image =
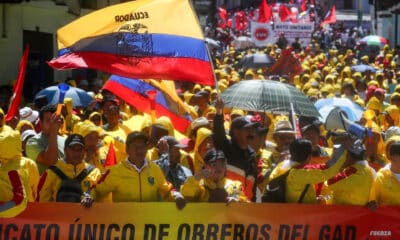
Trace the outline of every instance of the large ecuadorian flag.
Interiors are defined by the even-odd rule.
[[[179,80],[214,86],[215,82],[211,64],[203,35],[196,16],[188,0],[138,0],[111,6],[94,12],[80,18],[61,28],[57,31],[58,45],[58,57],[50,61],[49,65],[57,69],[92,68],[130,78]]]

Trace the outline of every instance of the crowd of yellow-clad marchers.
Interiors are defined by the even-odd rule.
[[[373,206],[381,204],[395,205],[400,203],[400,145],[400,87],[396,80],[400,75],[396,61],[400,58],[399,52],[385,46],[375,60],[365,56],[356,59],[354,51],[348,50],[341,53],[332,49],[327,54],[319,50],[317,41],[312,41],[309,48],[292,53],[301,61],[303,72],[291,78],[283,77],[276,80],[293,84],[313,101],[323,98],[338,97],[348,98],[366,109],[358,123],[368,129],[370,133],[364,140],[357,139],[342,132],[328,133],[318,118],[299,116],[299,130],[303,138],[296,139],[296,130],[288,117],[280,114],[253,112],[225,108],[218,94],[242,79],[266,79],[268,69],[238,69],[237,62],[247,53],[262,51],[278,59],[281,50],[272,44],[261,50],[250,49],[242,52],[229,48],[216,61],[217,89],[196,84],[182,84],[179,89],[182,98],[189,109],[193,119],[187,133],[177,132],[168,116],[154,119],[148,114],[128,106],[121,100],[106,91],[96,94],[94,103],[79,112],[72,108],[72,99],[65,98],[62,114],[56,115],[56,106],[50,105],[20,108],[20,116],[11,123],[5,123],[5,112],[0,111],[0,183],[2,191],[0,195],[0,216],[12,216],[22,211],[28,202],[79,202],[88,207],[95,202],[123,202],[176,201],[178,208],[183,208],[187,202],[261,202],[271,180],[289,171],[285,192],[287,202]],[[351,67],[361,63],[373,66],[379,71],[354,72]],[[71,180],[84,172],[78,188],[73,183],[62,180],[59,170]]]

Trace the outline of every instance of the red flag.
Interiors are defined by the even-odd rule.
[[[258,22],[263,23],[267,22],[271,19],[272,15],[272,7],[267,4],[266,0],[262,0],[262,1],[259,7],[259,13]]]
[[[307,5],[307,0],[302,0],[300,8],[301,11],[303,12],[307,10],[306,3]]]
[[[218,10],[219,21],[218,22],[218,27],[224,28],[226,26],[227,18],[227,13],[226,9],[222,8],[223,7],[219,7]]]
[[[245,30],[247,27],[247,22],[246,15],[244,11],[240,11],[235,13],[235,26],[236,30]]]
[[[281,22],[285,22],[291,14],[291,12],[285,4],[281,4],[279,8],[279,11],[278,11],[280,19],[281,19]]]
[[[218,8],[218,13],[220,18],[225,21],[227,20],[227,10],[221,7]]]
[[[289,0],[289,4],[294,4],[294,0]]]
[[[328,13],[323,22],[321,22],[320,26],[322,27],[327,24],[334,23],[336,23],[336,9],[334,4],[331,8],[331,9]]]
[[[112,141],[109,146],[109,149],[104,163],[104,167],[112,166],[116,164],[117,162],[116,157],[115,150],[113,146],[113,145]]]
[[[270,75],[289,75],[289,76],[292,80],[294,76],[301,73],[302,71],[301,63],[291,54],[291,49],[286,49],[281,52],[281,55],[278,61],[277,61],[270,67],[269,72]]]
[[[29,45],[27,45],[24,51],[19,67],[19,72],[17,80],[13,90],[13,95],[10,101],[10,106],[6,117],[6,121],[10,121],[11,120],[18,114],[24,83],[26,70],[26,66],[28,61],[29,49]]]

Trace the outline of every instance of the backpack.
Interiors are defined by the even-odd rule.
[[[291,170],[288,170],[283,174],[273,179],[268,183],[266,187],[265,192],[262,197],[262,202],[279,203],[285,203],[286,201],[286,186],[287,178]],[[307,184],[303,190],[297,202],[298,203],[302,203],[304,197],[307,192],[309,187],[310,187],[310,184]]]
[[[286,181],[288,176],[290,172],[290,171],[291,170],[287,171],[283,174],[277,177],[272,179],[267,185],[265,189],[265,191],[262,197],[262,202],[279,203],[285,203],[286,201],[285,193],[286,191]]]
[[[50,166],[49,169],[53,171],[57,176],[61,178],[61,184],[56,196],[56,202],[70,202],[77,203],[81,202],[81,196],[83,193],[81,186],[81,183],[86,176],[93,170],[96,168],[92,165],[88,165],[79,175],[72,179],[67,177],[58,167],[54,166]]]

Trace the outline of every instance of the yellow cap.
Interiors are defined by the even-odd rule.
[[[380,87],[380,85],[377,81],[373,80],[371,82],[370,80],[367,84],[367,86],[375,85],[376,87]]]
[[[356,77],[362,77],[362,73],[360,72],[355,72],[353,75],[354,79]]]
[[[244,116],[245,114],[243,110],[239,109],[232,109],[231,113],[230,114],[231,116],[235,115]]]
[[[393,101],[393,99],[400,99],[400,93],[399,92],[395,92],[391,95],[390,100],[391,101]]]
[[[91,133],[93,132],[100,133],[100,128],[95,125],[95,124],[88,120],[86,120],[82,122],[79,122],[74,126],[73,133],[83,135],[81,136],[85,137]]]
[[[307,95],[308,97],[317,96],[319,93],[318,89],[314,88],[311,88],[307,91]]]

